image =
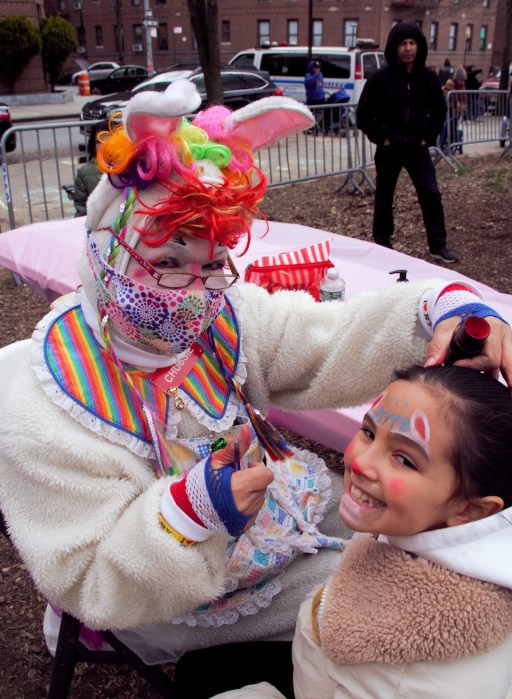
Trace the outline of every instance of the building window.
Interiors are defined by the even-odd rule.
[[[229,43],[231,42],[230,31],[230,21],[228,20],[224,20],[222,21],[221,30],[221,39],[222,43]]]
[[[322,46],[323,42],[323,19],[314,19],[312,26],[312,46]]]
[[[144,43],[143,42],[143,29],[142,24],[134,24],[133,26],[132,24],[133,38],[133,43],[138,44]]]
[[[490,8],[491,6],[491,0],[483,0],[483,7],[486,8]]]
[[[437,50],[438,38],[439,28],[439,24],[437,21],[433,21],[430,26],[429,45],[430,50]]]
[[[448,51],[456,51],[457,45],[458,23],[455,23],[450,24],[448,47]]]
[[[142,0],[131,0],[131,6],[134,7],[140,7],[142,3]]]
[[[479,49],[480,51],[484,51],[486,50],[488,29],[487,25],[482,25],[480,30],[479,41]]]
[[[270,45],[270,20],[258,20],[258,46]]]
[[[351,47],[355,47],[358,33],[358,19],[348,19],[344,21],[344,31],[343,42],[344,46]]]
[[[154,4],[156,5],[154,6],[164,6],[167,4],[167,0],[155,0]]]
[[[415,20],[414,23],[420,31],[422,31],[423,21],[421,20]]]
[[[95,28],[96,46],[99,47],[104,46],[103,35],[103,30],[102,26],[95,26]]]
[[[287,39],[288,45],[293,46],[298,45],[298,33],[299,23],[297,19],[287,20]]]
[[[473,38],[473,32],[474,28],[473,24],[469,24],[466,26],[465,39],[465,51],[467,52],[471,52],[472,50]]]
[[[86,46],[86,31],[84,26],[79,26],[75,29],[77,29],[77,35],[78,45],[81,46]]]
[[[169,50],[168,34],[167,23],[163,22],[160,22],[157,29],[157,44],[158,50],[165,51]]]

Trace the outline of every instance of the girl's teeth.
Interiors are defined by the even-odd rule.
[[[373,498],[361,490],[357,486],[352,485],[351,490],[351,497],[357,502],[366,506],[371,507],[383,507],[385,504],[378,500]]]

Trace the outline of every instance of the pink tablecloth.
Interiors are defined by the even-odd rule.
[[[385,288],[395,283],[396,277],[389,274],[391,270],[406,269],[410,280],[423,278],[468,279],[455,270],[436,265],[366,242],[299,225],[271,222],[268,234],[263,237],[264,225],[260,220],[253,224],[253,239],[250,250],[246,255],[235,260],[240,271],[257,258],[299,248],[329,238],[331,242],[331,259],[338,268],[346,283],[346,299],[360,291]],[[77,261],[84,242],[84,217],[27,225],[0,235],[0,264],[13,272],[45,298],[51,300],[76,288],[79,283]],[[279,410],[271,410],[271,419],[281,425],[334,449],[342,451],[359,426],[366,406],[351,409],[287,413]],[[487,301],[512,324],[512,296],[500,293],[485,285],[473,281],[482,290]]]

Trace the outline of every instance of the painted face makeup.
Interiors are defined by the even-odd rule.
[[[378,397],[372,406],[368,414],[375,424],[381,426],[387,426],[390,432],[400,434],[416,442],[419,447],[423,449],[429,458],[431,458],[430,443],[430,427],[427,417],[421,409],[415,409],[410,417],[406,414],[409,412],[407,404],[403,405],[396,399],[391,399],[392,405],[392,409],[387,411],[383,404],[385,396],[388,392],[386,391]]]
[[[420,384],[396,380],[374,403],[364,418],[362,427],[345,451],[345,490],[339,509],[342,518],[351,529],[377,534],[411,535],[422,531],[444,527],[449,516],[460,509],[461,502],[450,500],[456,485],[455,472],[449,460],[449,433],[431,393]]]

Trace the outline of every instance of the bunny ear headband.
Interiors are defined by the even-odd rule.
[[[202,102],[194,84],[185,79],[173,82],[163,93],[152,91],[139,92],[128,104],[123,115],[123,126],[109,135],[105,133],[99,138],[98,165],[109,176],[103,178],[88,200],[87,229],[97,229],[105,214],[121,195],[120,190],[127,186],[137,193],[147,189],[151,200],[151,185],[175,183],[176,188],[182,183],[196,183],[200,189],[214,187],[217,199],[236,189],[240,198],[251,189],[251,174],[258,175],[260,182],[258,186],[252,186],[254,201],[253,209],[245,200],[241,208],[253,213],[265,190],[265,178],[254,164],[254,152],[271,145],[283,138],[311,127],[314,123],[313,115],[306,106],[289,98],[277,97],[263,98],[234,112],[219,106],[201,111],[191,122],[185,117],[194,113]],[[225,210],[232,210],[232,203]]]

